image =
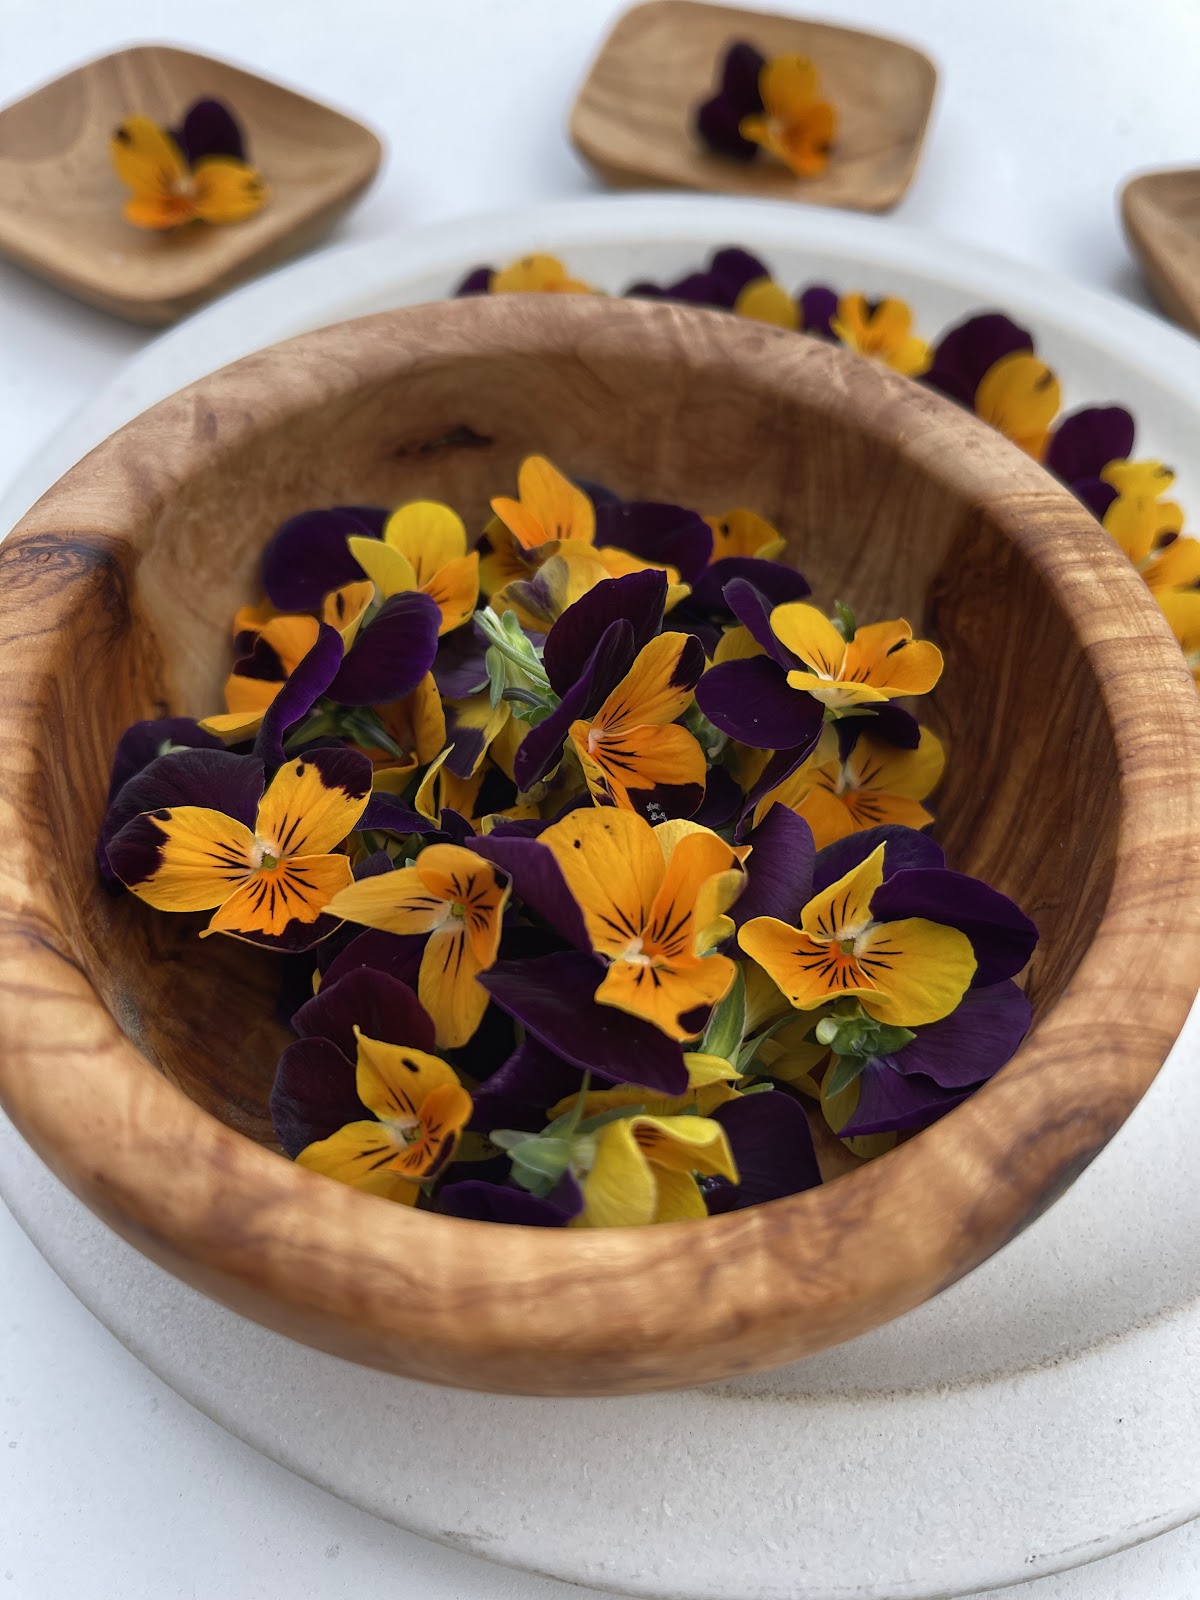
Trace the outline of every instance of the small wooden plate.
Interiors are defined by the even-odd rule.
[[[914,175],[935,92],[937,73],[933,62],[916,48],[875,34],[790,17],[686,0],[650,0],[621,16],[597,57],[573,108],[569,129],[575,145],[607,181],[619,185],[653,183],[808,202],[874,212],[890,209],[900,200]],[[801,179],[765,156],[745,164],[707,152],[694,130],[695,108],[714,93],[720,62],[729,43],[748,40],[767,57],[801,53],[816,62],[825,94],[839,113],[837,139],[826,171],[819,179]]]
[[[89,62],[0,112],[0,253],[78,297],[133,322],[155,325],[170,323],[243,279],[313,244],[368,185],[381,163],[382,145],[371,131],[329,107],[233,65],[192,52],[161,46],[137,46]],[[164,235],[138,230],[121,216],[126,192],[111,169],[108,140],[113,129],[130,114],[143,113],[165,125],[176,125],[191,102],[210,95],[228,103],[246,132],[249,156],[270,185],[270,200],[260,213],[235,225],[192,224]]]
[[[1158,171],[1137,176],[1127,183],[1121,196],[1121,212],[1126,235],[1139,259],[1145,277],[1165,312],[1194,333],[1200,334],[1200,168]]]

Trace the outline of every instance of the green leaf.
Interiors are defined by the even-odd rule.
[[[494,647],[489,647],[485,656],[485,663],[488,675],[489,699],[491,707],[495,709],[503,697],[507,683],[506,662],[501,652]]]
[[[561,1179],[571,1159],[571,1142],[566,1139],[535,1137],[528,1138],[509,1152],[512,1165],[512,1175],[515,1181],[530,1192],[543,1195],[549,1194]]]
[[[835,600],[834,607],[836,615],[833,621],[833,625],[848,643],[854,639],[856,631],[856,620],[853,611],[840,600]]]
[[[733,984],[723,1000],[715,1007],[701,1040],[699,1052],[733,1063],[741,1047],[745,1026],[745,984],[742,970],[738,966]]]
[[[850,1086],[860,1074],[865,1064],[866,1057],[839,1056],[831,1065],[829,1072],[822,1085],[823,1097],[833,1099]]]

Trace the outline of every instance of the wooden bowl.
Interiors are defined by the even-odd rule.
[[[1121,196],[1121,214],[1126,236],[1137,255],[1148,284],[1165,312],[1192,332],[1200,335],[1200,168],[1165,170],[1138,175],[1127,182]]]
[[[400,310],[309,334],[238,362],[149,410],[70,471],[0,548],[0,812],[6,845],[0,891],[0,1098],[19,1128],[65,1182],[128,1240],[177,1274],[265,1325],[349,1358],[430,1381],[503,1391],[598,1395],[686,1385],[785,1362],[854,1336],[922,1302],[988,1257],[1059,1194],[1121,1125],[1165,1059],[1200,982],[1200,701],[1163,619],[1123,557],[1069,493],[980,421],[898,376],[829,345],[713,312],[603,298],[503,296]],[[928,713],[951,744],[939,831],[953,863],[998,884],[1034,916],[1043,936],[1029,979],[1036,1024],[1016,1058],[972,1100],[892,1153],[813,1192],[703,1222],[593,1233],[500,1227],[407,1210],[304,1171],[277,1155],[265,1108],[282,1030],[272,1019],[274,961],[101,890],[92,854],[117,736],[133,718],[210,710],[229,665],[229,617],[254,587],[259,548],[282,518],[320,503],[446,497],[479,522],[530,450],[625,493],[674,498],[710,511],[745,502],[777,522],[823,603],[842,597],[862,616],[904,614],[944,648],[948,666]]]
[[[159,44],[128,47],[83,65],[0,111],[0,253],[88,303],[139,324],[168,324],[250,276],[308,247],[321,238],[370,183],[379,166],[383,146],[367,127],[317,101],[228,62]],[[250,160],[263,172],[271,192],[263,210],[234,226],[193,225],[162,234],[138,230],[121,215],[126,193],[110,167],[109,140],[114,127],[131,114],[144,114],[173,127],[194,100],[216,96],[229,106],[246,132]]]
[[[577,149],[609,183],[621,186],[659,184],[879,212],[897,205],[915,174],[935,95],[938,69],[924,52],[890,37],[802,18],[692,0],[646,0],[619,17],[589,71],[570,115],[570,135]],[[835,106],[839,126],[827,169],[820,177],[804,180],[765,156],[745,164],[708,151],[694,130],[695,109],[713,93],[726,48],[739,39],[752,43],[766,57],[795,54],[811,57],[819,70],[823,93]]]

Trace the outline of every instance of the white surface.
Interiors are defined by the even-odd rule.
[[[144,1386],[159,1389],[50,1281],[56,1295],[24,1333],[36,1372],[28,1393],[16,1381],[20,1353],[0,1353],[28,1422],[3,1460],[0,1507],[0,1570],[18,1596],[141,1596],[376,1593],[476,1597],[578,1594],[474,1565],[367,1521],[255,1459],[166,1395],[161,1410],[182,1421],[127,1428]],[[1132,281],[1112,217],[1112,189],[1128,169],[1186,159],[1200,43],[1200,19],[1192,6],[1014,2],[1002,9],[912,0],[902,15],[883,1],[822,8],[836,19],[899,28],[934,52],[947,74],[924,168],[900,215],[1098,283],[1125,287]],[[393,165],[345,231],[366,239],[386,227],[590,187],[558,135],[567,103],[604,22],[617,8],[606,0],[410,3],[269,6],[214,0],[180,17],[180,41],[242,57],[363,113],[389,137]],[[77,400],[143,339],[5,269],[0,269],[0,482],[67,414]],[[18,5],[0,0],[0,98],[12,98],[80,56],[137,38],[162,37],[163,9],[121,0]],[[1194,1540],[1179,1534],[1079,1575],[1021,1591],[1040,1600],[1180,1600],[1197,1592]],[[24,1282],[49,1282],[10,1227],[0,1235],[0,1305],[25,1308]],[[318,1559],[319,1538],[342,1517],[355,1569]],[[1095,1462],[1090,1481],[1100,1493],[1120,1479],[1120,1465],[1108,1456]],[[1008,1493],[1012,1478],[998,1471],[997,1496]]]

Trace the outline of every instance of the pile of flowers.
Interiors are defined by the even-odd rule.
[[[1136,421],[1128,409],[1118,404],[1088,405],[1064,415],[1060,378],[1038,354],[1032,332],[997,309],[976,313],[929,341],[917,334],[912,308],[898,297],[871,298],[815,283],[793,293],[775,279],[762,259],[738,246],[715,251],[707,265],[667,284],[639,280],[624,292],[630,296],[665,299],[723,310],[840,344],[931,387],[975,413],[1047,467],[1091,510],[1144,579],[1181,645],[1190,671],[1200,685],[1200,539],[1184,534],[1185,512],[1171,496],[1175,473],[1161,461],[1135,454]],[[588,292],[590,286],[572,277],[558,259],[545,254],[525,257],[502,270],[477,267],[459,285],[456,293]]]
[[[303,1167],[392,1200],[466,1217],[548,1226],[606,1226],[698,1217],[792,1194],[821,1182],[821,1160],[869,1158],[958,1105],[1011,1057],[1030,1023],[1029,1002],[1015,981],[1036,945],[1036,928],[1005,895],[950,868],[926,829],[947,753],[909,709],[938,684],[943,657],[902,619],[861,622],[840,602],[828,616],[782,553],[779,531],[743,506],[706,516],[680,505],[627,500],[532,456],[479,529],[439,502],[313,510],[286,521],[263,552],[262,599],[239,610],[223,711],[135,724],[119,742],[98,852],[100,873],[159,911],[199,916],[201,937],[223,933],[280,954],[291,994],[304,985],[270,1098],[279,1145]]]

